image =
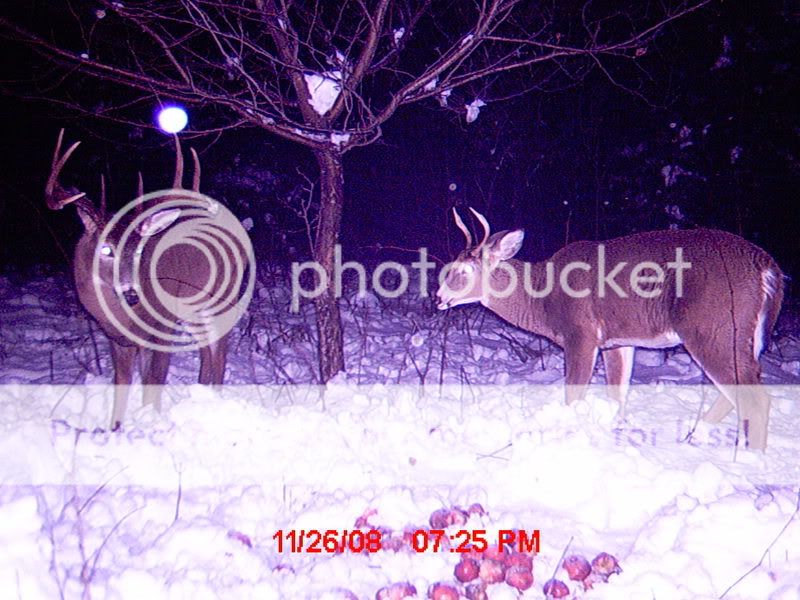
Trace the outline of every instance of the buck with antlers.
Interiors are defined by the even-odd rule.
[[[783,301],[783,274],[774,260],[764,250],[733,234],[709,229],[656,231],[635,234],[602,242],[571,242],[545,262],[533,264],[512,259],[521,247],[524,234],[520,229],[492,234],[485,216],[469,208],[484,228],[484,238],[474,246],[468,229],[453,208],[456,224],[466,237],[466,248],[452,264],[437,294],[441,311],[460,304],[479,302],[515,326],[549,338],[563,348],[566,369],[567,405],[582,397],[591,378],[598,353],[602,353],[607,380],[624,416],[624,403],[632,372],[635,347],[666,348],[682,344],[722,393],[704,417],[707,422],[717,423],[735,407],[750,448],[766,448],[770,401],[760,384],[759,356],[766,346]]]
[[[192,243],[174,244],[159,248],[157,242],[182,222],[185,211],[168,201],[182,196],[183,158],[180,144],[176,138],[176,165],[172,190],[151,200],[149,209],[145,211],[141,175],[138,190],[139,209],[120,218],[106,213],[105,186],[101,178],[101,201],[99,210],[83,191],[64,187],[59,180],[62,168],[81,142],[75,142],[62,154],[63,129],[58,137],[44,196],[49,208],[58,210],[69,204],[75,205],[85,231],[75,247],[73,266],[75,283],[80,302],[101,327],[110,342],[115,384],[111,428],[118,429],[124,417],[128,393],[137,359],[141,360],[141,381],[144,386],[144,402],[160,410],[161,386],[165,383],[171,354],[186,336],[175,335],[180,317],[169,299],[178,301],[188,299],[200,303],[226,290],[221,287],[232,284],[213,281],[214,266],[209,262],[222,257],[210,257]],[[221,384],[225,370],[228,336],[227,331],[207,339],[211,342],[200,346],[199,382],[205,384]],[[194,168],[192,192],[199,193],[200,165],[196,152],[192,149]]]

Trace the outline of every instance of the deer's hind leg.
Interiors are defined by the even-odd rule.
[[[749,447],[764,450],[766,445],[770,405],[770,400],[760,383],[760,366],[754,352],[754,335],[756,328],[754,315],[752,325],[745,319],[745,325],[735,328],[731,325],[698,327],[679,333],[686,349],[719,390],[721,394],[703,418],[708,422],[716,423],[722,420],[735,407],[740,425],[747,436]]]

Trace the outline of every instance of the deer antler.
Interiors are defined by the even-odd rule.
[[[480,213],[471,207],[469,209],[482,225],[484,230],[484,236],[482,240],[478,246],[483,246],[490,234],[490,227],[488,222],[486,218]]]
[[[455,207],[453,207],[453,211],[455,222],[457,226],[462,232],[465,236],[466,240],[466,248],[469,249],[472,244],[472,238],[471,234],[466,226],[460,217]]]
[[[174,135],[176,150],[176,166],[172,189],[182,189],[183,175],[184,166],[183,155],[179,139],[177,135]]]
[[[54,210],[59,210],[64,206],[86,195],[85,192],[73,193],[72,195],[59,184],[58,177],[64,165],[71,155],[82,142],[78,141],[72,144],[63,155],[60,155],[61,148],[63,141],[64,129],[62,128],[59,133],[56,146],[51,164],[51,170],[45,188],[45,196],[48,207]]]
[[[49,209],[58,210],[69,204],[74,203],[81,214],[82,219],[84,215],[98,225],[101,221],[93,204],[86,196],[86,192],[81,192],[74,188],[64,188],[59,181],[59,175],[65,164],[81,142],[76,140],[62,155],[61,150],[65,130],[62,128],[59,133],[51,165],[51,169],[45,187],[45,199]]]
[[[201,169],[198,155],[194,148],[189,148],[193,158],[194,167],[192,189],[195,192],[199,193],[201,172]]]
[[[107,217],[107,205],[106,188],[105,177],[101,173],[101,187],[100,206],[100,210],[99,215],[104,221]]]
[[[182,149],[179,138],[176,134],[175,136],[176,152],[176,168],[173,183],[173,189],[183,189],[183,184],[184,162]],[[194,169],[191,189],[196,192],[199,192],[201,172],[199,158],[194,148],[190,148],[193,160]]]

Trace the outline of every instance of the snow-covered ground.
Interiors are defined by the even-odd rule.
[[[615,421],[616,407],[597,388],[573,408],[563,405],[563,357],[556,346],[505,325],[479,306],[436,312],[430,303],[406,297],[386,302],[373,296],[343,300],[348,371],[324,388],[316,386],[312,314],[288,314],[289,292],[279,279],[260,283],[249,311],[232,336],[226,388],[220,392],[194,385],[198,357],[190,354],[174,356],[162,415],[141,406],[133,393],[124,430],[107,433],[110,364],[103,336],[79,308],[66,275],[46,275],[15,281],[0,277],[0,596],[10,598],[203,598],[362,599],[402,597],[400,582],[409,582],[423,598],[436,582],[467,591],[453,576],[462,554],[449,551],[467,536],[496,540],[502,531],[541,537],[533,562],[534,585],[522,593],[504,582],[486,586],[487,599],[544,598],[543,585],[555,575],[579,599],[800,599],[800,387],[800,342],[787,317],[762,363],[773,400],[768,451],[763,455],[734,448],[736,429],[733,414],[715,428],[700,424],[690,442],[685,439],[704,400],[707,406],[716,392],[700,385],[703,375],[683,351],[638,351],[632,390],[626,423]],[[587,590],[559,567],[563,553],[591,558],[604,551],[616,557],[623,571]],[[384,546],[375,552],[306,551],[314,530],[334,530],[336,539],[359,528],[364,534],[347,534],[354,545],[373,528]],[[434,551],[425,527],[455,521],[446,531],[452,542]],[[303,552],[288,548],[305,531]],[[417,551],[409,545],[417,529]],[[604,381],[600,364],[595,381]]]

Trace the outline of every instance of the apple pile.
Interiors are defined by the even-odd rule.
[[[455,578],[464,585],[464,595],[470,600],[481,600],[486,598],[486,590],[489,585],[505,583],[521,592],[533,586],[533,556],[526,553],[502,549],[495,545],[490,547],[483,553],[471,552],[463,555],[454,569]]]
[[[610,575],[621,573],[621,569],[616,558],[608,553],[602,552],[590,562],[584,557],[580,555],[571,555],[564,558],[561,566],[567,573],[569,579],[582,584],[584,590],[589,590],[597,583],[606,583]],[[570,591],[566,583],[557,579],[551,579],[545,583],[543,590],[547,598],[565,598],[569,596]]]
[[[532,554],[492,545],[482,552],[472,551],[462,554],[454,569],[456,583],[446,582],[433,583],[427,590],[427,599],[432,600],[487,600],[489,586],[504,584],[522,592],[532,587],[534,582],[533,566],[534,558]],[[602,551],[591,562],[581,555],[574,554],[564,558],[561,565],[569,580],[581,584],[583,591],[591,589],[595,584],[608,581],[609,575],[621,573],[617,558]],[[382,550],[396,552],[413,550],[413,532],[428,528],[409,526],[401,533],[370,524],[370,518],[375,516],[376,511],[370,509],[357,519],[355,527],[369,527],[382,531]],[[475,503],[465,509],[458,506],[438,509],[431,513],[428,522],[431,529],[441,530],[464,526],[473,515],[484,516],[486,512],[480,504]],[[382,588],[376,593],[375,600],[400,600],[417,596],[416,587],[407,582],[396,582]],[[543,591],[547,598],[566,598],[570,596],[570,589],[566,582],[558,579],[550,579],[544,584]],[[444,552],[450,550],[447,535],[441,541],[443,546],[437,551]],[[576,587],[575,594],[580,593]]]

